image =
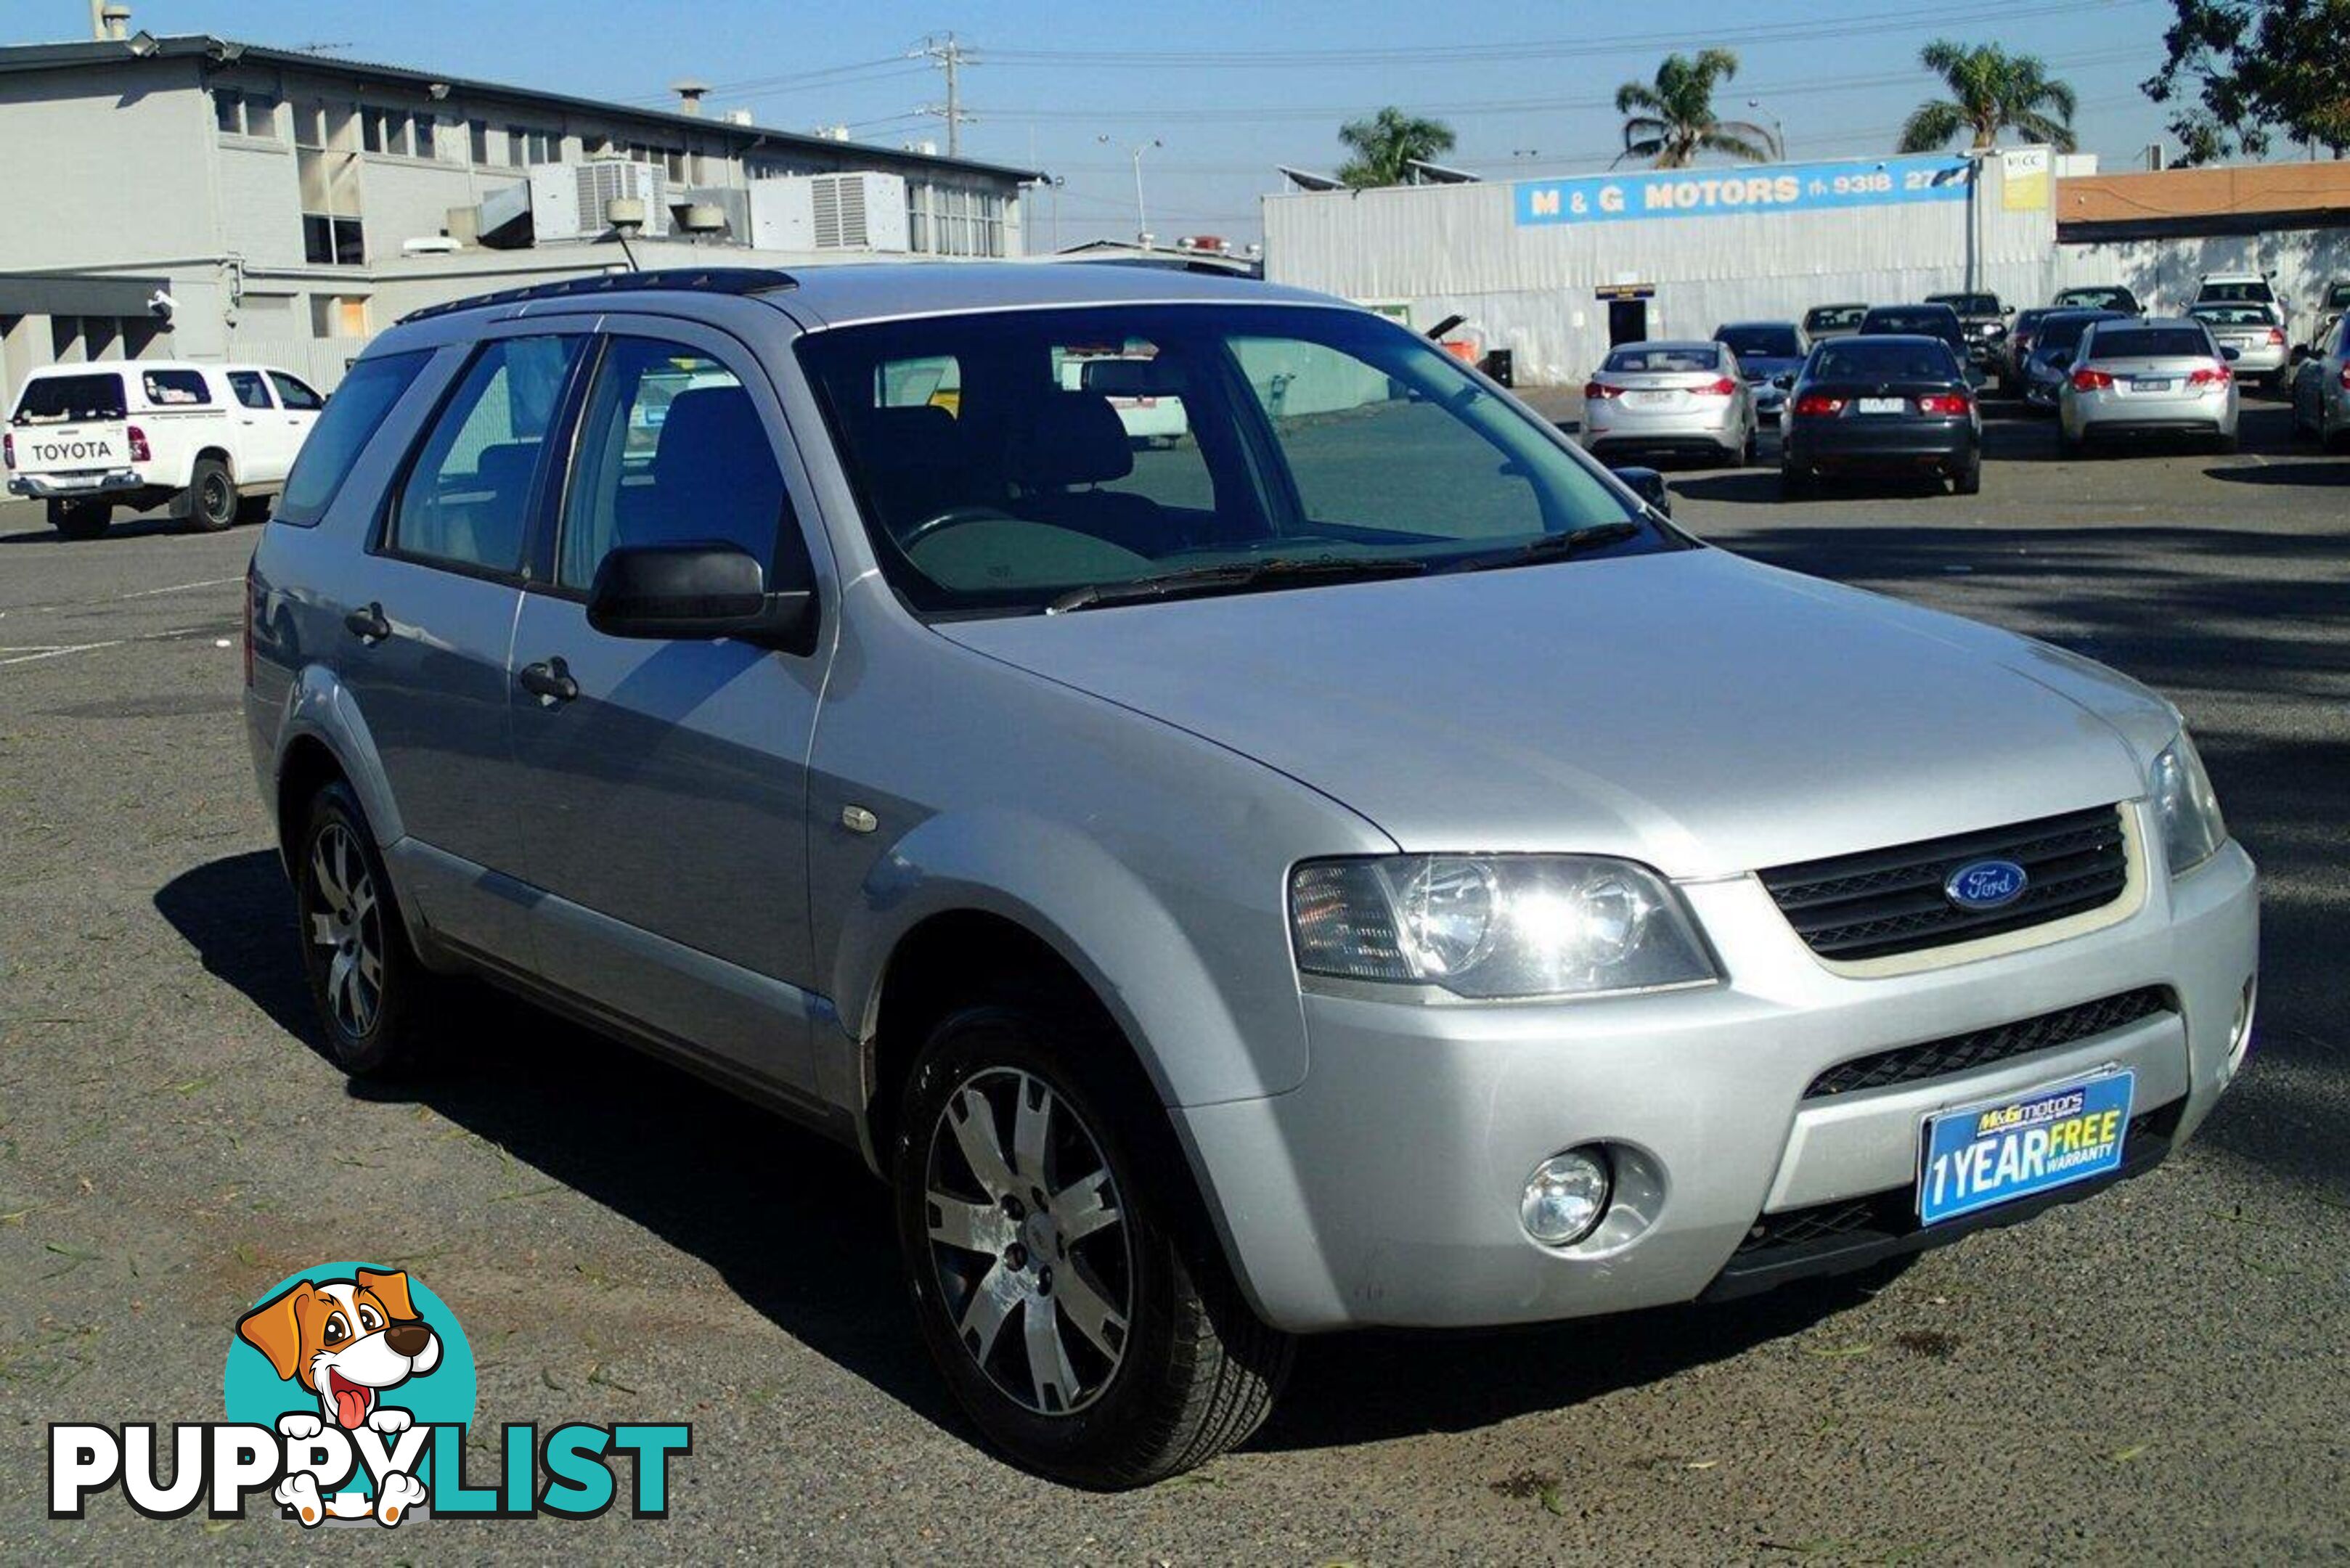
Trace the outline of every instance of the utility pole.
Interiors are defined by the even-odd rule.
[[[925,106],[918,112],[944,119],[949,157],[960,156],[960,127],[970,119],[961,109],[960,88],[960,67],[973,58],[951,31],[942,36],[929,34],[909,57],[927,58],[941,67],[944,78],[945,99],[943,106]]]

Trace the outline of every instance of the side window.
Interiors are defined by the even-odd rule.
[[[335,398],[307,435],[273,515],[273,521],[305,527],[317,523],[389,411],[431,357],[429,349],[364,358],[347,374]]]
[[[270,383],[276,389],[279,401],[286,410],[293,411],[316,411],[324,408],[324,399],[314,389],[297,379],[284,372],[272,370],[267,373]]]
[[[267,410],[273,407],[262,373],[251,370],[230,370],[224,374],[238,402],[244,408]]]
[[[953,415],[960,415],[962,390],[960,360],[950,355],[886,360],[875,366],[875,408],[938,407]]]
[[[142,372],[142,389],[147,403],[156,407],[192,406],[209,404],[213,400],[201,371],[160,369]]]
[[[732,370],[692,349],[649,337],[616,337],[604,356],[582,417],[563,514],[556,579],[564,588],[588,589],[606,555],[614,547],[662,543],[720,542],[739,545],[766,566],[775,561],[779,532],[796,549],[799,536],[790,524],[783,476],[755,404]]]
[[[1461,418],[1377,367],[1323,344],[1284,338],[1235,337],[1232,346],[1253,394],[1276,435],[1307,522],[1325,526],[1426,538],[1430,517],[1447,518],[1445,528],[1461,538],[1524,535],[1545,530],[1542,500],[1520,464],[1478,428],[1475,400],[1464,399]],[[1367,451],[1411,455],[1409,463],[1365,462]]]
[[[490,342],[475,356],[414,457],[396,499],[388,544],[400,555],[504,575],[519,570],[527,527],[529,505],[551,423],[585,338],[573,336],[504,338]]]

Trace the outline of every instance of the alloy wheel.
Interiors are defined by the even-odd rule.
[[[309,939],[315,948],[327,950],[324,990],[327,1005],[337,1026],[353,1039],[363,1039],[373,1027],[382,1003],[384,953],[380,905],[365,857],[349,828],[341,822],[330,822],[313,840],[308,867],[312,890]]]
[[[1109,1387],[1126,1355],[1135,1288],[1134,1259],[1121,1195],[1100,1143],[1071,1104],[1042,1078],[1019,1069],[997,1067],[974,1073],[953,1090],[931,1130],[926,1162],[926,1222],[937,1282],[958,1342],[1000,1391],[1025,1410],[1046,1417],[1084,1410]]]

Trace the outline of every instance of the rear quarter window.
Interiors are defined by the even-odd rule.
[[[363,359],[349,371],[304,441],[272,520],[297,526],[314,526],[321,518],[388,413],[432,356],[429,349]]]
[[[36,377],[26,383],[12,419],[18,423],[54,423],[96,420],[119,420],[126,416],[124,382],[119,372]]]
[[[205,406],[213,402],[212,392],[202,371],[159,369],[140,372],[142,397],[150,407],[163,409]]]

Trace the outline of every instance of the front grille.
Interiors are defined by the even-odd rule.
[[[2074,1044],[2177,1009],[2175,1000],[2167,987],[2148,986],[1969,1033],[1879,1052],[1833,1066],[1818,1075],[1804,1091],[1804,1099],[1814,1099],[1957,1074],[2038,1051]]]
[[[2030,927],[2109,904],[2123,891],[2128,874],[2119,807],[2107,806],[1992,829],[1773,868],[1762,873],[1761,880],[1797,932],[1815,954],[1847,961],[1899,954]],[[2024,867],[2026,889],[2015,902],[1996,910],[1968,910],[1952,904],[1943,892],[1944,878],[1962,865],[1987,858],[2010,860]]]

